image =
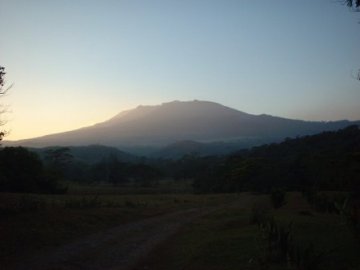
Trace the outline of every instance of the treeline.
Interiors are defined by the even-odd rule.
[[[200,157],[194,154],[185,155],[180,159],[156,159],[141,157],[131,159],[118,157],[114,152],[103,156],[99,161],[90,163],[72,156],[73,149],[69,148],[49,148],[41,156],[46,168],[51,168],[52,172],[60,176],[67,181],[85,184],[105,184],[133,186],[152,187],[156,186],[160,180],[191,181],[200,175],[204,169],[209,169],[216,166],[223,158],[214,156],[206,157]]]
[[[76,182],[85,184],[98,183],[107,183],[115,185],[129,184],[130,183],[141,186],[150,186],[155,184],[157,180],[163,177],[161,171],[154,167],[143,163],[132,163],[119,161],[117,157],[110,155],[99,162],[91,164],[74,160],[69,148],[51,148],[47,150],[43,158],[36,153],[22,147],[5,147],[0,150],[0,192],[44,193],[65,193],[67,190],[66,183],[71,182]]]
[[[198,193],[255,191],[260,192],[269,192],[275,189],[279,189],[302,191],[321,190],[360,191],[360,131],[358,126],[351,126],[336,132],[326,132],[316,135],[292,139],[286,139],[283,143],[265,145],[247,150],[243,150],[229,156],[218,156],[200,157],[194,154],[184,156],[178,160],[164,159],[130,158],[128,156],[111,151],[96,162],[87,162],[83,159],[75,158],[72,153],[73,149],[61,147],[46,149],[39,155],[32,151],[19,147],[7,147],[0,149],[0,191],[13,192],[39,192],[60,193],[67,192],[62,182],[76,182],[86,184],[94,184],[105,183],[115,185],[150,186],[156,186],[160,179],[173,179],[177,181],[192,180],[194,191]],[[101,149],[97,149],[99,154]]]
[[[358,126],[352,126],[335,132],[326,132],[316,135],[292,139],[286,139],[283,143],[265,145],[236,153],[228,157],[224,162],[220,162],[208,170],[204,170],[194,181],[194,187],[196,192],[236,192],[249,191],[268,192],[275,188],[303,191],[308,190],[334,190],[355,191],[359,192],[360,182],[360,131]]]

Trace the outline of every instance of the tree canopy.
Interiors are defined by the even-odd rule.
[[[348,7],[358,9],[360,7],[360,0],[345,0],[344,2]],[[356,10],[358,11],[360,10]]]

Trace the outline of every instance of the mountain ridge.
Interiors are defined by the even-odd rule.
[[[290,137],[309,135],[328,130],[336,130],[352,124],[360,124],[360,121],[350,121],[346,120],[327,122],[306,121],[289,119],[265,114],[255,115],[246,113],[214,102],[194,100],[195,101],[175,101],[163,103],[159,105],[140,105],[134,109],[123,111],[108,120],[94,125],[73,130],[14,142],[3,142],[7,145],[20,145],[34,147],[43,147],[56,145],[61,146],[80,146],[94,144],[98,144],[115,147],[128,146],[165,146],[180,141],[214,142],[219,141],[238,141],[250,139],[257,139],[269,141]]]

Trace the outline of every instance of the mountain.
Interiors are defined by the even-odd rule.
[[[126,147],[162,147],[180,141],[217,142],[259,142],[259,144],[265,142],[278,141],[286,137],[292,137],[315,134],[323,131],[336,130],[352,124],[360,124],[360,122],[339,121],[333,122],[311,122],[299,120],[294,120],[266,115],[253,115],[212,102],[195,100],[186,102],[175,101],[154,106],[139,106],[134,109],[122,112],[107,121],[91,126],[71,131],[9,143],[13,145],[20,145],[32,147],[56,146],[79,146],[97,144],[121,148]]]

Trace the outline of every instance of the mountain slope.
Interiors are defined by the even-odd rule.
[[[124,146],[163,146],[177,141],[192,140],[201,142],[222,141],[264,140],[269,141],[279,140],[285,137],[292,137],[313,134],[328,130],[335,130],[358,122],[341,121],[333,122],[309,122],[298,120],[293,120],[267,115],[251,115],[216,103],[204,101],[194,101],[186,102],[174,101],[156,106],[140,106],[132,110],[125,111],[106,121],[92,126],[70,131],[16,142],[17,145],[40,147],[54,145],[68,145],[74,146],[96,144],[119,147]]]

